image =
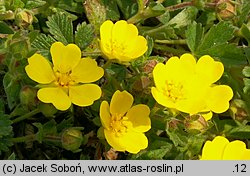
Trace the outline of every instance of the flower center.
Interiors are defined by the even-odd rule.
[[[72,85],[75,83],[74,79],[73,81],[70,75],[70,71],[69,73],[61,73],[58,71],[55,72],[56,80],[56,84],[62,87],[69,87],[67,86]]]
[[[115,136],[120,136],[124,133],[126,133],[130,122],[129,122],[127,117],[125,116],[123,116],[119,114],[116,114],[112,116],[111,119],[110,126],[109,126],[112,131],[117,135]]]
[[[184,95],[184,91],[183,84],[179,83],[180,82],[175,82],[171,80],[172,81],[166,81],[166,87],[164,93],[167,96],[171,99],[172,99],[173,102],[175,102],[181,99],[183,99]]]

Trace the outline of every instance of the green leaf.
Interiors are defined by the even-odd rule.
[[[204,55],[209,55],[212,57],[219,59],[223,62],[223,64],[228,66],[231,65],[237,65],[246,64],[247,61],[246,57],[242,48],[240,48],[233,44],[222,44],[218,45],[215,45],[211,47],[209,47],[196,53],[196,55],[200,57]]]
[[[38,128],[38,133],[37,131],[35,139],[40,143],[42,143],[43,140],[45,135],[44,133],[43,126],[41,123],[33,123],[34,126]]]
[[[145,57],[149,57],[151,54],[153,50],[154,42],[153,38],[152,38],[148,36],[146,36],[147,41],[148,49],[144,55]]]
[[[248,125],[244,126],[242,126],[233,128],[227,135],[228,136],[233,137],[237,139],[249,139],[250,137],[250,126]]]
[[[7,161],[8,160],[16,160],[16,156],[14,152],[8,157]]]
[[[82,50],[86,48],[86,47],[90,45],[94,38],[94,29],[92,25],[88,24],[85,23],[87,22],[83,22],[83,23],[78,25],[77,28],[77,30],[75,34],[75,41],[76,45],[78,45]]]
[[[133,0],[116,0],[117,3],[120,9],[125,17],[125,19],[128,19],[134,15],[135,15],[138,9],[137,3]]]
[[[249,47],[250,45],[250,31],[247,25],[243,24],[241,28],[240,27],[240,31],[239,31],[242,36],[247,40]]]
[[[12,122],[9,118],[9,116],[7,115],[1,115],[0,118],[0,156],[2,151],[8,151],[9,147],[13,145],[12,141],[11,143],[11,137],[13,136],[12,125],[11,127]]]
[[[73,27],[72,20],[65,14],[57,14],[50,17],[48,17],[47,25],[48,25],[50,33],[53,35],[56,40],[61,42],[65,44],[66,45],[70,43],[73,43]]]
[[[25,6],[26,9],[32,9],[42,6],[46,4],[46,1],[40,0],[28,0]]]
[[[113,21],[116,21],[120,19],[120,15],[118,7],[116,1],[104,0],[103,1],[104,5],[106,9],[107,20],[108,19],[109,19]]]
[[[4,77],[3,80],[3,84],[5,92],[7,96],[7,100],[9,108],[11,109],[15,107],[18,103],[19,99],[19,95],[21,87],[21,86],[18,82],[17,78],[9,72],[7,72]]]
[[[85,10],[85,13],[91,25],[92,24],[94,26],[95,30],[96,33],[99,34],[100,27],[102,23],[106,20],[106,16],[107,16],[105,7],[101,0],[85,0],[84,6]]]
[[[36,49],[43,55],[44,55],[47,59],[50,53],[50,48],[52,44],[56,41],[54,38],[49,35],[47,37],[45,34],[41,34],[37,36],[35,40],[31,43],[31,46]]]
[[[5,115],[1,115],[0,118],[0,139],[5,136],[7,136],[11,134],[12,130],[12,125],[11,127],[12,122],[9,118],[9,116]]]
[[[0,34],[13,34],[14,32],[10,27],[10,26],[5,23],[6,22],[0,21]]]
[[[242,69],[242,74],[246,77],[250,77],[250,66],[245,66],[243,70]]]
[[[148,160],[163,159],[163,158],[166,154],[170,152],[173,146],[174,145],[170,143],[164,140],[164,141],[161,139],[157,139],[149,144],[149,148],[146,150],[142,151],[135,155],[132,155],[130,159],[143,160]]]
[[[219,45],[226,44],[228,40],[232,39],[234,35],[233,36],[235,29],[230,23],[226,22],[222,21],[224,22],[221,22],[216,25],[215,25],[205,34],[204,38],[197,49],[198,51],[202,51],[207,50],[212,47],[215,47]]]
[[[246,21],[247,21],[249,13],[250,13],[250,1],[248,0],[243,0],[243,5],[240,6],[241,8],[238,16],[240,25],[244,23]]]
[[[189,25],[186,31],[186,36],[187,44],[192,53],[194,53],[196,49],[199,45],[200,41],[202,40],[203,34],[204,30],[203,32],[202,24],[194,22],[193,23]]]
[[[193,20],[195,19],[198,12],[197,8],[193,7],[188,7],[190,8],[187,8],[183,10],[179,13],[167,23],[167,24],[172,26],[173,24],[174,28],[177,28],[184,27],[192,23]]]

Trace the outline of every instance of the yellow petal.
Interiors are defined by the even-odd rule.
[[[162,90],[164,90],[166,86],[166,75],[168,71],[167,70],[166,66],[162,63],[159,63],[154,67],[153,72],[153,76],[155,84],[157,88],[157,89]]]
[[[104,70],[101,67],[97,66],[97,62],[93,59],[89,58],[84,58],[86,59],[81,59],[79,63],[72,71],[71,75],[70,75],[72,79],[78,83],[80,82],[83,83],[87,83],[94,82],[101,78],[104,74]]]
[[[250,160],[250,149],[246,149],[242,157],[242,160]]]
[[[127,41],[127,48],[125,48],[125,56],[130,57],[130,59],[134,59],[139,57],[143,55],[147,50],[148,49],[147,40],[142,36],[136,36],[135,35],[134,40]]]
[[[107,141],[109,145],[117,151],[125,151],[125,146],[124,148],[123,143],[122,138],[121,138],[118,136],[112,131],[105,129],[104,130],[104,134]]]
[[[109,105],[107,101],[103,101],[101,104],[100,109],[100,116],[101,122],[104,128],[108,129],[110,124],[111,117],[110,113],[110,109]]]
[[[229,143],[229,142],[226,138],[221,136],[218,136],[214,138],[213,141],[206,141],[206,142],[202,150],[202,155],[201,160],[222,160],[224,152],[224,151],[226,147]]]
[[[26,74],[33,80],[41,84],[48,84],[55,80],[55,78],[54,73],[48,60],[43,57],[43,56],[39,54],[35,54],[29,58],[28,59],[29,66],[28,64],[25,68]]]
[[[214,83],[219,80],[222,75],[224,71],[224,67],[222,63],[217,61],[214,61],[214,59],[208,55],[204,55],[206,56],[202,56],[198,61],[196,67],[196,71],[199,76],[206,80],[210,83]]]
[[[232,98],[233,96],[233,92],[231,88],[229,86],[225,85],[217,85],[213,87],[212,87],[209,94],[208,95],[207,102],[209,109],[216,113],[222,113],[229,109],[229,102]]]
[[[246,144],[244,142],[237,140],[230,142],[226,147],[224,151],[223,160],[242,160],[246,150]]]
[[[47,87],[49,88],[45,88],[39,89],[37,95],[39,100],[45,103],[51,103],[57,108],[55,109],[61,110],[63,111],[68,109],[71,105],[71,102],[68,96],[67,95],[61,88],[57,87]]]
[[[110,107],[110,111],[112,115],[118,114],[122,116],[130,109],[132,105],[134,100],[132,95],[126,91],[122,91],[117,90],[113,95],[111,100]]]
[[[135,130],[139,132],[144,132],[148,131],[151,127],[151,121],[149,117],[150,111],[149,107],[145,105],[141,104],[137,105],[136,105],[131,108],[126,115],[127,118],[128,116],[128,121],[132,122],[133,130]]]
[[[196,65],[196,61],[193,55],[186,53],[187,54],[183,54],[180,58],[180,63],[182,67],[182,69],[186,71],[186,73],[185,71],[185,76],[192,76],[190,75],[186,75],[187,74],[189,73],[194,74]]]
[[[105,137],[110,146],[112,146],[115,150],[120,151],[127,151],[134,154],[138,153],[141,150],[147,148],[148,144],[148,140],[146,136],[142,133],[138,133],[131,130],[126,133],[122,133],[124,134],[118,136],[112,131],[111,131],[104,129],[104,131]]]
[[[52,60],[54,65],[54,68],[55,70],[60,72],[61,73],[66,73],[70,71],[80,62],[81,56],[81,51],[79,47],[77,45],[73,44],[68,44],[67,46],[63,45],[64,44],[60,42],[56,42],[52,44],[50,51],[52,56]]]
[[[151,90],[151,92],[154,98],[157,102],[158,103],[163,106],[170,108],[176,108],[176,107],[175,103],[160,91],[156,88],[154,87],[152,87]]]
[[[201,114],[207,122],[209,120],[213,117],[213,113],[210,111],[206,113],[203,113]]]
[[[127,39],[128,35],[127,37],[128,33],[128,23],[124,20],[121,20],[117,21],[114,25],[112,29],[112,42],[121,43],[125,42],[128,38]]]
[[[139,152],[139,151],[148,147],[148,140],[145,134],[133,131],[134,130],[129,130],[129,131],[120,137],[121,143],[123,147],[124,145],[125,150],[131,153],[135,154]]]
[[[69,94],[70,100],[71,100],[73,104],[80,106],[88,106],[92,105],[94,101],[100,98],[102,93],[101,89],[98,85],[94,84],[83,84],[85,85],[74,86],[70,86],[69,89]]]
[[[106,21],[101,25],[100,30],[100,40],[101,38],[100,43],[102,52],[110,59],[113,59],[112,52],[112,38],[111,40],[112,34],[112,29],[114,25],[112,21],[108,20]]]

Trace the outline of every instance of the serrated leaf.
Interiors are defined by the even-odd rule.
[[[65,44],[66,45],[70,43],[73,43],[73,26],[72,21],[67,15],[63,14],[57,14],[50,17],[48,17],[48,19],[47,23],[46,23],[49,28],[50,33],[53,35],[56,40],[61,42]]]
[[[0,118],[0,156],[2,151],[8,151],[9,147],[13,145],[12,141],[11,143],[11,137],[13,136],[12,125],[11,127],[12,122],[9,118],[9,116],[7,115],[1,115]]]
[[[7,136],[11,134],[12,132],[12,125],[11,127],[12,122],[9,118],[9,116],[5,115],[1,115],[0,118],[0,141],[3,136]]]
[[[102,23],[106,20],[106,16],[107,16],[105,7],[101,0],[85,0],[84,6],[85,10],[85,13],[91,25],[92,24],[94,26],[95,30],[96,33],[99,34],[99,30]]]
[[[5,23],[6,22],[1,21],[0,22],[0,34],[12,34],[15,32],[9,27],[10,26]]]
[[[189,8],[184,9],[168,22],[168,25],[174,26],[174,28],[177,28],[184,27],[192,23],[193,20],[195,19],[198,12],[197,8],[193,7],[189,7]]]
[[[7,100],[9,108],[11,109],[15,107],[18,103],[19,99],[19,95],[21,87],[17,80],[15,76],[8,72],[7,72],[4,77],[3,80],[3,84],[5,92],[7,96]]]
[[[28,0],[26,3],[25,8],[28,9],[32,9],[42,6],[46,4],[46,1],[40,0]]]
[[[75,41],[76,45],[78,45],[82,50],[86,48],[88,46],[89,46],[92,41],[93,41],[94,37],[94,29],[92,25],[88,24],[85,23],[87,22],[83,22],[83,23],[78,25],[77,28],[77,30],[75,36]]]
[[[186,36],[187,44],[192,53],[194,53],[196,49],[199,45],[199,44],[202,39],[203,35],[203,31],[202,24],[194,22],[190,25],[189,25],[186,31]]]
[[[250,66],[245,66],[243,70],[242,71],[243,75],[246,77],[250,77]]]
[[[54,38],[49,35],[47,37],[45,34],[41,34],[37,36],[35,40],[31,43],[31,46],[36,49],[43,55],[48,58],[48,56],[50,52],[50,48],[52,44],[56,41]]]
[[[237,65],[246,64],[246,57],[245,57],[243,49],[233,44],[223,44],[219,45],[213,46],[198,52],[196,54],[200,57],[204,55],[209,55],[212,57],[219,59],[223,62],[224,65]]]
[[[234,35],[233,34],[235,30],[235,29],[230,23],[226,22],[222,21],[224,22],[217,23],[219,24],[213,26],[205,35],[203,39],[198,48],[197,47],[198,52],[201,51],[207,50],[212,47],[215,47],[219,45],[226,44],[228,40],[232,39]]]

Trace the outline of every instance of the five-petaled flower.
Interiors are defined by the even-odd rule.
[[[126,21],[122,20],[118,21],[114,25],[112,21],[108,20],[101,25],[100,30],[100,46],[103,53],[108,59],[116,59],[121,62],[128,62],[143,55],[147,50],[148,48],[147,44],[147,40],[142,36],[138,35],[138,30],[136,26],[132,24],[128,24]]]
[[[202,150],[202,155],[200,159],[203,160],[250,160],[250,149],[246,149],[246,145],[244,142],[237,140],[230,142],[225,137],[221,136],[217,136],[211,141],[206,141],[206,142]]]
[[[69,44],[66,46],[59,42],[54,42],[50,49],[53,65],[45,58],[39,54],[35,54],[28,59],[28,64],[25,68],[27,75],[33,80],[39,83],[41,88],[37,91],[37,96],[39,100],[45,103],[52,103],[57,109],[62,110],[66,110],[70,107],[72,103],[79,106],[88,106],[92,104],[96,100],[100,98],[101,94],[101,89],[98,85],[90,83],[96,81],[102,77],[104,73],[103,69],[100,67],[98,67],[96,61],[90,58],[81,58],[81,51],[77,45],[73,44]]]
[[[132,107],[133,101],[133,96],[126,91],[121,92],[117,90],[113,95],[111,100],[110,107],[107,101],[102,101],[100,108],[100,115],[102,124],[104,128],[104,134],[107,141],[115,150],[120,151],[127,151],[131,153],[137,153],[141,150],[147,148],[148,144],[148,140],[144,133],[144,132],[148,131],[151,127],[151,122],[149,117],[150,111],[149,107],[143,104],[139,104]]]
[[[158,103],[166,107],[176,109],[183,112],[193,115],[193,114],[202,113],[203,117],[207,120],[212,119],[212,112],[219,113],[225,112],[229,107],[229,102],[233,96],[233,91],[229,86],[225,85],[219,85],[213,84],[219,80],[222,75],[224,71],[224,67],[222,63],[214,60],[213,58],[207,55],[203,56],[196,62],[195,58],[190,54],[183,54],[180,58],[176,57],[172,57],[167,61],[165,65],[162,63],[158,63],[155,67],[153,71],[154,82],[156,87],[152,87],[151,91],[154,98]]]

